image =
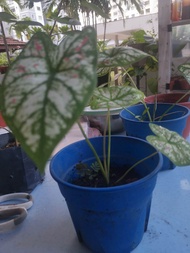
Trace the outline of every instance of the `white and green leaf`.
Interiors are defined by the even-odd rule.
[[[59,46],[54,45],[49,37],[44,33],[39,33],[35,34],[16,60],[10,67],[8,72],[3,80],[2,91],[0,95],[1,106],[1,110],[6,121],[24,149],[37,165],[40,170],[43,170],[47,161],[56,145],[65,135],[81,114],[89,99],[92,94],[97,82],[97,76],[96,72],[97,66],[96,33],[93,28],[87,27],[82,31],[65,38]]]
[[[100,68],[107,67],[123,67],[125,68],[147,57],[151,57],[150,55],[144,52],[134,48],[130,47],[116,47],[108,49],[107,49],[104,51],[99,53],[98,64],[98,65]]]
[[[99,88],[95,89],[92,97],[89,104],[92,109],[107,108],[125,107],[133,105],[144,99],[144,93],[137,89],[133,87],[129,86],[110,86],[112,87],[107,87]]]
[[[181,136],[175,132],[167,129],[158,125],[150,123],[149,125],[152,131],[155,135],[151,135],[146,138],[149,143],[153,145],[156,149],[166,156],[177,166],[185,166],[190,165],[190,143],[188,142]]]

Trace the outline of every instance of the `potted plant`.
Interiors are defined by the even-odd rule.
[[[3,74],[5,73],[8,67],[9,63],[8,61],[5,53],[0,53],[0,73]]]
[[[182,136],[189,114],[189,109],[185,107],[178,105],[173,105],[166,103],[161,103],[155,104],[156,103],[147,104],[142,103],[137,105],[131,106],[122,110],[120,114],[123,122],[126,133],[128,136],[132,136],[144,139],[152,133],[149,123],[151,122],[155,124],[159,125],[177,133]],[[162,170],[166,170],[175,168],[175,164],[174,164],[164,155]]]
[[[100,60],[98,63],[98,69],[108,69],[109,75],[109,81],[105,82],[106,86],[104,85],[97,87],[94,91],[87,106],[84,108],[83,114],[87,120],[89,129],[94,128],[98,130],[98,134],[103,135],[105,130],[108,131],[108,128],[105,127],[107,123],[108,105],[109,103],[109,111],[111,122],[111,130],[112,134],[116,134],[124,132],[122,121],[119,114],[123,107],[130,104],[128,102],[127,95],[131,92],[135,92],[135,96],[141,95],[137,100],[132,102],[138,102],[141,97],[141,99],[145,96],[137,89],[131,89],[129,85],[126,84],[122,77],[122,69],[120,69],[118,74],[114,76],[114,71],[111,70],[114,68],[124,67],[126,68],[142,60],[142,58],[145,58],[149,55],[143,52],[129,47],[115,47],[103,51],[99,53]],[[109,54],[109,57],[112,57],[112,63],[114,60],[114,55],[130,55],[130,57],[126,57],[123,63],[118,61],[114,64],[110,63],[108,65],[102,64],[101,59],[106,59],[106,54]],[[115,79],[119,82],[115,85]]]
[[[123,106],[127,106],[124,102],[126,96],[122,94],[124,92],[126,95],[125,89],[132,83],[133,79],[132,80],[133,74],[139,76],[142,69],[142,77],[149,70],[154,69],[157,64],[157,61],[154,55],[151,54],[151,56],[142,58],[143,51],[148,54],[144,49],[139,55],[136,53],[136,56],[125,59],[125,64],[112,66],[111,67],[98,65],[98,79],[100,74],[104,77],[103,73],[108,73],[108,77],[106,81],[103,81],[102,85],[95,89],[95,90],[88,105],[85,109],[83,113],[86,117],[89,127],[89,129],[94,128],[98,130],[97,135],[102,134],[105,128],[107,111],[107,100],[109,99],[112,103],[112,105],[110,101],[111,108],[110,112],[111,116],[111,130],[113,134],[123,133],[124,131],[122,121],[119,114]],[[123,43],[122,50],[121,54],[131,55],[135,55],[132,47],[126,47],[126,43]],[[147,51],[154,52],[154,45],[147,44]],[[105,51],[106,47],[103,43],[104,46],[99,49],[100,53]],[[117,47],[108,50],[113,51],[117,52]],[[104,96],[104,101],[100,101],[103,96]],[[138,84],[134,87],[139,89]],[[118,102],[118,101],[120,101],[120,106]],[[134,51],[138,52],[138,50]],[[122,89],[122,93],[120,91]]]
[[[158,151],[145,141],[139,139],[120,136],[111,138],[109,126],[108,137],[101,137],[89,139],[73,144],[60,152],[51,160],[51,175],[58,181],[61,192],[66,198],[79,239],[86,244],[95,252],[116,252],[115,245],[125,252],[131,250],[140,242],[147,225],[151,202],[152,192],[156,182],[156,176],[161,166],[161,157]],[[34,35],[23,51],[10,68],[4,79],[1,89],[1,109],[8,125],[21,144],[24,149],[42,171],[44,170],[46,163],[58,141],[65,135],[80,116],[93,93],[97,82],[97,57],[99,66],[122,66],[130,57],[135,58],[141,51],[132,49],[132,54],[123,54],[123,48],[118,48],[106,51],[97,56],[96,39],[96,34],[93,28],[88,27],[81,31],[77,31],[66,37],[59,46],[55,46],[46,34],[40,33]],[[159,135],[150,137],[148,141],[159,143],[158,147],[165,153],[173,147],[166,136],[172,135],[177,141],[174,152],[178,152],[185,145],[185,152],[181,152],[181,157],[177,156],[170,152],[170,157],[179,165],[190,164],[188,153],[189,144],[179,136],[153,124],[152,129]],[[131,179],[136,181],[128,184],[108,187],[110,164],[123,167],[122,160],[135,175]],[[73,184],[71,178],[77,179],[79,175],[87,175],[88,181],[95,178],[93,172],[98,173],[102,171],[107,185],[102,187],[86,187]],[[143,100],[144,94],[136,88],[123,86],[117,89],[116,95],[128,93],[124,99],[124,95],[119,96],[125,100],[125,105],[131,105]],[[115,224],[114,205],[121,216],[123,207],[135,207],[132,212],[133,222],[123,226],[123,220],[119,220],[119,225]],[[72,207],[83,205],[78,198],[82,191],[89,197],[81,200],[87,204],[86,211],[79,211],[77,218]],[[110,105],[115,102],[103,96],[100,104],[108,107],[108,124],[110,127],[109,114]],[[112,212],[100,218],[98,223],[94,219],[96,215],[94,210],[98,210],[98,215],[105,214],[108,209]],[[90,236],[89,222],[93,226],[98,228],[98,232],[93,228],[94,234]],[[122,201],[118,205],[113,198],[113,192],[116,192],[116,198]],[[144,196],[141,198],[135,193],[138,187]],[[103,197],[103,191],[106,195],[106,201],[102,203],[100,201]],[[106,231],[107,238],[101,236],[100,231]],[[65,192],[67,188],[75,195],[71,196]],[[116,230],[110,230],[113,219]],[[117,101],[118,106],[123,106],[123,100]],[[81,168],[81,164],[92,165],[90,169],[85,166]],[[93,209],[94,202],[99,202],[98,206]],[[149,170],[141,169],[140,165],[144,165]],[[145,53],[141,52],[141,57],[148,57]],[[85,232],[81,231],[83,224],[86,228]],[[74,199],[74,204],[69,202],[69,198]],[[136,172],[141,179],[136,180]],[[129,230],[127,231],[128,243],[126,237],[126,226]],[[88,211],[90,218],[85,216]],[[132,205],[130,195],[134,201]],[[126,156],[126,152],[129,157],[129,162]],[[95,161],[94,154],[99,164]],[[124,217],[128,216],[127,210]],[[130,227],[135,224],[135,229]],[[124,231],[118,232],[123,227]],[[121,239],[117,237],[122,234]],[[136,169],[132,170],[135,164]],[[143,147],[143,152],[139,150]],[[140,157],[135,156],[140,153]],[[120,196],[120,192],[125,194]],[[109,225],[107,229],[105,223]],[[142,201],[144,205],[141,207]]]
[[[162,94],[151,95],[147,97],[145,97],[145,102],[148,103],[166,103],[175,104],[179,104],[183,106],[185,106],[190,109],[190,104],[189,99],[190,95],[186,92],[178,92],[174,93],[170,93]],[[182,134],[184,138],[188,138],[190,130],[190,117],[188,117],[188,120],[187,118],[185,129],[184,129]]]
[[[16,140],[12,133],[7,130],[9,129],[4,128],[0,128],[0,162],[1,166],[0,171],[0,195],[5,194],[16,192],[30,192],[39,184],[43,182],[44,178],[44,174],[40,172],[35,164],[24,151]]]
[[[128,69],[126,68],[128,74],[125,78],[127,82],[131,83],[131,76],[135,81],[136,85],[139,89],[143,89],[146,96],[149,92],[154,93],[158,90],[157,83],[158,59],[158,42],[156,37],[157,37],[154,31],[146,33],[144,30],[138,30],[133,32],[132,32],[130,37],[126,40],[125,40],[120,44],[123,46],[128,46],[133,47],[137,49],[139,49],[147,53],[151,54],[152,57],[149,57],[131,65]]]
[[[181,91],[163,94],[157,94],[146,97],[145,98],[145,102],[148,103],[162,103],[179,104],[186,107],[190,109],[190,101],[189,103],[190,95],[190,91],[188,86],[190,82],[189,74],[190,64],[188,63],[184,64],[182,64],[178,66],[178,70],[181,75],[182,75],[181,78],[186,81],[186,88]],[[183,136],[184,138],[188,138],[190,131],[190,117],[188,117],[185,128],[183,132]]]

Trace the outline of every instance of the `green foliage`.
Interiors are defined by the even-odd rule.
[[[99,1],[94,1],[94,4],[93,1],[89,3],[90,2],[84,1],[81,2],[82,7],[84,7],[88,9],[90,11],[94,11],[96,13],[97,17],[98,15],[106,19],[109,19],[110,18],[108,14],[97,5]],[[108,10],[109,12],[109,7]]]
[[[73,26],[71,25],[75,26],[76,25],[81,25],[80,21],[76,20],[76,19],[68,17],[63,17],[63,18],[58,16],[57,18],[57,13],[54,18],[54,16],[51,16],[52,19],[62,24],[65,24]]]
[[[144,37],[145,34],[146,36],[146,32],[143,30],[137,30],[139,31],[135,31],[131,33],[131,37],[129,37],[128,42],[129,43],[145,43],[146,41]]]
[[[6,53],[0,53],[0,66],[8,66],[9,64],[8,60],[7,59]]]
[[[86,164],[84,163],[80,163],[76,164],[76,168],[78,173],[80,177],[88,177],[89,180],[93,180],[92,179],[97,177],[100,171],[101,170],[98,162],[96,161],[93,163],[92,163],[90,167]]]
[[[37,26],[39,30],[39,27],[42,27],[42,24],[38,22],[33,21],[29,18],[27,17],[25,18],[21,19],[23,20],[12,22],[14,23],[10,26],[10,30],[12,30],[13,29],[16,33],[17,37],[21,39],[22,41],[23,34],[28,38],[26,39],[30,39],[31,30],[30,26],[35,27],[33,26]]]
[[[157,94],[158,92],[158,83],[157,79],[153,78],[149,78],[147,81],[147,83],[148,87],[152,94]]]
[[[181,65],[178,67],[178,69],[185,78],[190,85],[190,63],[186,63]]]
[[[9,13],[5,12],[0,12],[0,22],[4,21],[5,22],[12,23],[10,22],[15,22],[16,20],[16,16],[13,15]]]
[[[9,64],[9,62],[8,62],[6,53],[0,53],[0,66],[8,66]],[[13,55],[10,59],[11,64],[14,60],[15,60],[18,55],[17,53],[14,53],[14,57]]]

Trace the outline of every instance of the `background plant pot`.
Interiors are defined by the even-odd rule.
[[[145,107],[142,103],[137,105],[131,106],[127,108],[127,110],[123,109],[120,114],[121,117],[123,122],[126,133],[128,136],[132,136],[140,138],[145,140],[147,135],[151,135],[153,134],[149,126],[150,121],[147,117],[144,121],[138,121],[140,120],[134,116],[142,116],[144,111],[145,111]],[[186,107],[179,105],[175,105],[170,111],[163,119],[162,121],[153,121],[152,123],[162,126],[172,131],[176,132],[182,136],[184,128],[185,128],[186,122],[189,115],[189,109]],[[167,109],[171,107],[171,104],[163,103],[158,103],[157,105],[156,116],[157,118],[165,113]],[[173,163],[166,157],[164,155],[164,160],[162,170],[171,169],[175,167]],[[149,109],[150,114],[153,115],[154,108],[155,104],[146,104]]]
[[[190,86],[187,80],[182,76],[174,76],[176,77],[172,77],[170,82],[170,86],[169,87],[171,91],[172,91],[179,90],[177,91],[182,90],[180,91],[189,90],[190,88]]]
[[[182,96],[184,96],[184,93],[169,93],[167,94],[158,94],[146,97],[145,100],[146,103],[154,103],[156,98],[156,101],[159,103],[171,103],[173,104],[176,103],[179,99],[180,101],[179,104],[185,106],[190,109],[190,95],[186,95],[182,100],[180,100]],[[186,138],[189,136],[190,130],[190,115],[187,120],[185,128],[183,132],[183,137]]]
[[[39,171],[35,165],[32,161],[26,154],[21,147],[17,146],[13,147],[5,148],[0,148],[0,194],[6,194],[16,192],[31,192],[37,185],[43,181],[45,175],[41,175]],[[3,138],[7,140],[9,140],[9,134],[2,134],[0,137],[3,141]],[[2,145],[2,140],[1,143]]]
[[[149,216],[152,196],[152,192],[156,183],[157,174],[162,164],[162,156],[158,153],[150,159],[145,161],[136,167],[136,171],[142,178],[135,182],[125,185],[112,187],[94,188],[77,186],[70,183],[73,177],[77,176],[75,169],[75,165],[81,161],[90,165],[94,161],[94,157],[85,140],[83,140],[72,144],[64,148],[52,158],[50,165],[50,171],[52,176],[57,182],[62,194],[66,200],[78,238],[82,242],[95,253],[120,253],[129,252],[135,248],[140,242],[147,227]],[[111,155],[111,164],[116,165],[118,169],[124,166],[133,164],[137,161],[155,152],[155,149],[148,143],[140,139],[122,136],[112,136]],[[97,151],[101,160],[103,157],[103,136],[89,139]]]
[[[9,66],[0,66],[0,72],[1,74],[5,74],[8,69]]]
[[[89,127],[98,129],[102,135],[103,135],[105,128],[105,126],[107,131],[106,123],[107,113],[107,109],[97,109],[95,110],[91,109],[89,106],[85,108],[83,114],[85,116]],[[111,132],[112,134],[121,133],[125,130],[124,129],[122,121],[119,115],[121,108],[111,108],[110,111],[111,117],[110,115],[111,121]]]

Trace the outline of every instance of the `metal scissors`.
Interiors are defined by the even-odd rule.
[[[27,210],[32,207],[33,203],[33,199],[31,195],[27,193],[11,193],[13,194],[8,194],[0,196],[0,233],[5,232],[7,232],[13,229],[25,219],[27,215]]]

